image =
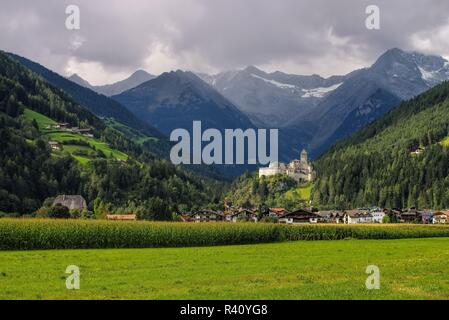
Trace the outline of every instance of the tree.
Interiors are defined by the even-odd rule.
[[[59,204],[56,205],[48,209],[48,217],[53,218],[62,218],[66,219],[70,218],[70,212],[68,208]]]

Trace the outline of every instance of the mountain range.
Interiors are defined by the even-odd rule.
[[[354,71],[349,74],[324,78],[317,75],[297,75],[284,73],[279,71],[268,73],[253,66],[240,70],[229,71],[213,75],[197,73],[198,79],[191,74],[180,81],[180,72],[166,73],[149,81],[142,80],[139,90],[130,89],[112,97],[144,120],[167,134],[171,128],[178,127],[181,121],[183,126],[193,120],[207,119],[206,123],[217,125],[220,129],[224,123],[231,128],[237,128],[242,125],[241,119],[246,118],[244,122],[251,121],[254,126],[261,128],[280,128],[280,155],[282,160],[289,160],[296,157],[301,148],[307,148],[312,158],[319,156],[337,141],[348,136],[376,119],[402,102],[416,96],[449,78],[449,62],[441,57],[406,51],[395,48],[382,54],[372,66]],[[220,101],[233,106],[218,114],[206,112],[208,105],[202,102],[209,100],[214,101],[218,95],[217,91],[222,97]],[[188,82],[190,88],[202,87],[200,100],[203,106],[194,107],[195,99],[182,94]],[[226,122],[212,120],[216,114]],[[211,87],[205,90],[205,86],[198,77]],[[74,79],[80,83],[87,83],[82,79]],[[222,112],[233,114],[225,118]],[[184,89],[176,87],[182,82]],[[184,120],[179,120],[176,115],[180,115]],[[178,102],[173,97],[182,98]],[[163,93],[157,93],[163,87]]]
[[[127,78],[123,80],[110,84],[98,86],[94,86],[76,74],[71,75],[68,79],[82,86],[90,89],[104,95],[109,97],[115,95],[119,94],[125,91],[135,87],[142,83],[157,77],[143,70],[138,70]]]
[[[137,116],[167,135],[170,135],[171,131],[178,128],[191,129],[193,121],[201,120],[203,128],[215,128],[221,130],[229,128],[240,128],[245,129],[253,126],[247,116],[243,113],[231,102],[193,73],[179,70],[165,73],[155,79],[145,82],[134,88],[112,97],[114,99],[126,107]]]
[[[230,71],[214,75],[198,74],[201,78],[215,88],[222,94],[236,104],[242,112],[246,113],[255,124],[262,127],[283,127],[291,119],[292,115],[299,116],[303,115],[310,111],[326,96],[331,92],[339,87],[345,80],[346,76],[334,76],[326,79],[316,75],[309,76],[286,74],[278,71],[271,73],[267,73],[253,66],[251,66],[242,70]]]
[[[203,79],[236,104],[242,112],[246,113],[254,123],[261,127],[279,127],[283,140],[288,140],[290,145],[280,152],[290,160],[303,148],[309,149],[311,156],[316,157],[325,151],[338,140],[351,134],[377,118],[403,101],[413,97],[448,79],[449,79],[449,64],[445,58],[404,51],[396,48],[386,51],[371,67],[353,71],[345,76],[333,76],[326,79],[316,75],[307,76],[286,74],[281,72],[266,73],[254,67],[249,67],[242,70],[226,72],[215,75],[200,75]]]

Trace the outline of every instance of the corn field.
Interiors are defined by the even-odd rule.
[[[390,239],[436,237],[449,237],[449,226],[435,225],[306,225],[291,226],[263,223],[186,223],[104,221],[28,219],[0,219],[0,250],[68,249],[99,248],[135,248],[208,246],[246,244],[299,240],[321,240],[360,239]]]

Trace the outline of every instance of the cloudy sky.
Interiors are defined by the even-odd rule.
[[[143,69],[155,74],[175,69],[180,69],[211,73],[253,65],[269,71],[281,70],[288,73],[329,75],[346,73],[358,68],[368,66],[383,52],[393,47],[442,55],[449,58],[449,0],[368,0],[145,0],[44,0],[40,1],[0,0],[0,49],[17,53],[36,61],[64,75],[77,73],[94,84],[110,83],[122,79],[137,69]],[[365,27],[366,7],[373,4],[380,8],[380,30],[369,30]],[[80,30],[67,30],[65,23],[67,16],[65,10],[68,5],[77,5],[80,9]]]

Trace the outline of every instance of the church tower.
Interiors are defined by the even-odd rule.
[[[306,150],[304,149],[303,149],[300,154],[300,162],[304,164],[307,164],[308,162],[308,154]]]

